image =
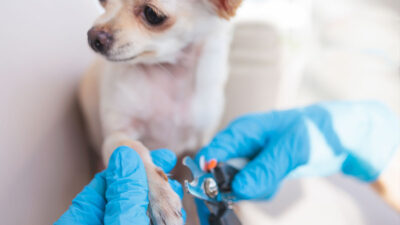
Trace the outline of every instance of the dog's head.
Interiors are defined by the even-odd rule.
[[[88,31],[88,41],[93,50],[103,55],[110,61],[147,62],[155,62],[172,61],[175,55],[198,37],[206,34],[215,28],[214,24],[219,23],[221,19],[228,19],[234,15],[238,6],[239,6],[242,0],[100,0],[101,5],[104,7],[105,11],[96,21],[94,26]]]

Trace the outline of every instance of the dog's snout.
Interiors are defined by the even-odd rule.
[[[89,44],[93,50],[102,54],[107,54],[108,51],[111,47],[113,40],[113,38],[111,34],[105,31],[100,29],[93,28],[88,31],[88,40]]]

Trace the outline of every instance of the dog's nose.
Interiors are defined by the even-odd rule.
[[[111,34],[103,30],[93,28],[88,31],[88,40],[89,44],[93,50],[102,54],[106,54],[111,47],[113,40],[113,38]]]

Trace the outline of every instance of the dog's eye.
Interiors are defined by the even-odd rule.
[[[103,6],[105,6],[107,1],[108,0],[99,0],[100,4]]]
[[[145,6],[144,10],[144,14],[146,19],[149,24],[155,26],[160,25],[165,21],[167,17],[158,13],[152,8],[149,6]]]

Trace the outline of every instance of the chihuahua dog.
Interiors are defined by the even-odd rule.
[[[94,147],[99,150],[105,166],[114,149],[121,145],[130,146],[139,153],[145,165],[149,187],[149,213],[154,224],[179,225],[184,224],[181,212],[182,206],[179,197],[172,189],[164,172],[153,164],[148,149],[166,148],[173,149],[178,155],[187,150],[195,150],[209,138],[218,124],[223,110],[224,100],[224,87],[227,76],[230,39],[230,28],[228,20],[234,15],[242,0],[99,0],[105,11],[97,20],[88,33],[89,44],[93,50],[103,56],[98,59],[83,78],[80,89],[80,100]]]

